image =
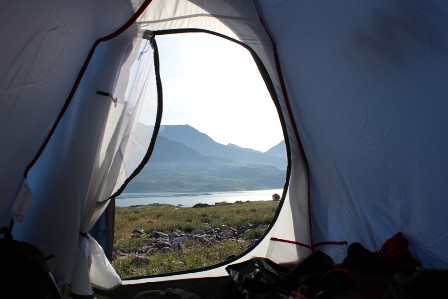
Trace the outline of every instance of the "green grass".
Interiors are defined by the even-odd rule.
[[[220,227],[224,226],[239,227],[248,222],[255,225],[271,223],[278,207],[278,202],[268,201],[257,201],[259,202],[242,203],[201,208],[180,208],[169,206],[152,206],[121,208],[116,208],[115,229],[115,241],[114,248],[123,252],[127,252],[132,254],[118,257],[111,262],[121,278],[158,275],[201,268],[221,263],[231,256],[240,254],[245,251],[253,240],[262,237],[266,231],[259,229],[254,229],[246,232],[240,240],[234,241],[229,240],[210,244],[203,244],[196,241],[190,240],[185,243],[185,250],[165,253],[157,252],[146,255],[150,262],[146,265],[139,265],[133,262],[135,255],[131,252],[136,252],[146,244],[145,239],[154,231],[169,233],[176,229],[186,233],[198,229],[203,229],[207,226]],[[135,228],[145,233],[141,238],[133,239],[130,235]]]
[[[167,273],[178,272],[193,269],[197,269],[217,264],[226,260],[231,255],[237,255],[244,251],[248,243],[246,242],[238,242],[226,241],[221,243],[213,245],[209,247],[199,244],[192,245],[191,243],[186,245],[191,247],[181,251],[165,253],[158,252],[148,255],[149,261],[149,265],[135,265],[132,261],[135,256],[131,254],[127,257],[123,257],[119,258],[112,263],[120,277],[125,278],[140,276],[144,276],[159,275]]]

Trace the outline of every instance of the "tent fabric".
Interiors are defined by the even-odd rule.
[[[410,1],[389,2],[325,1],[317,3],[286,1],[279,6],[269,1],[260,1],[261,13],[277,47],[284,77],[294,80],[286,86],[288,94],[291,98],[311,172],[310,174],[314,242],[333,240],[359,241],[373,250],[396,231],[402,231],[408,238],[413,255],[424,264],[431,267],[446,267],[448,260],[446,254],[446,231],[448,224],[443,216],[446,207],[444,181],[448,164],[448,158],[444,153],[447,147],[446,102],[443,98],[447,91],[447,85],[442,83],[447,62],[446,47],[446,5],[433,1],[428,2]]]
[[[88,278],[89,273],[104,274],[110,269],[107,263],[89,264],[90,255],[98,249],[97,242],[90,244],[79,234],[88,232],[107,207],[110,196],[120,190],[144,159],[157,130],[160,92],[157,85],[153,50],[144,34],[156,35],[193,31],[202,31],[218,35],[240,44],[250,51],[262,74],[279,114],[287,144],[289,161],[281,211],[265,238],[248,253],[233,262],[241,262],[255,256],[265,257],[277,262],[296,262],[318,249],[340,262],[348,243],[359,242],[372,251],[397,232],[402,232],[408,241],[411,254],[426,268],[444,268],[448,266],[448,250],[445,177],[448,167],[446,114],[448,103],[444,99],[448,91],[446,81],[448,28],[447,24],[448,4],[434,1],[293,1],[248,0],[96,1],[32,1],[7,1],[0,9],[2,17],[1,36],[0,119],[2,147],[0,158],[0,226],[9,224],[14,203],[22,185],[29,187],[31,197],[20,197],[31,201],[28,211],[23,210],[23,222],[15,224],[13,233],[16,239],[34,244],[46,254],[56,255],[49,268],[60,285],[72,284],[80,295],[92,293],[91,283],[106,288],[115,286],[114,279],[98,282]],[[209,271],[122,282],[132,284],[161,280],[225,275],[224,266]],[[144,116],[148,130],[145,136],[136,136],[134,128]],[[42,152],[38,154],[47,136],[51,137]],[[61,119],[57,118],[67,103],[68,107]]]
[[[138,32],[134,30],[98,46],[74,97],[74,101],[39,160],[29,174],[29,180],[35,201],[40,203],[27,216],[24,225],[16,226],[15,232],[20,238],[36,244],[52,244],[48,250],[56,256],[78,256],[75,263],[70,259],[55,259],[55,273],[62,271],[70,276],[62,278],[63,283],[71,283],[76,294],[83,295],[93,294],[93,289],[78,287],[78,277],[83,281],[83,275],[89,272],[91,251],[95,249],[90,241],[86,243],[83,239],[74,238],[63,244],[55,244],[51,240],[54,236],[46,232],[63,234],[70,230],[72,235],[78,235],[77,231],[84,233],[88,232],[107,206],[109,196],[119,188],[145,155],[149,138],[145,135],[136,137],[132,134],[145,101],[155,98],[148,95],[154,76],[152,51],[148,49],[147,41],[137,36]],[[64,198],[59,204],[60,217],[49,217],[54,211],[44,203],[53,198]],[[114,90],[110,97],[99,95],[98,91]],[[77,209],[78,213],[70,213],[76,218],[67,220],[67,214]],[[35,224],[43,230],[37,232],[33,230]],[[73,269],[73,276],[66,270],[69,266]],[[62,188],[51,188],[55,183]],[[46,167],[51,167],[53,171],[47,171]],[[117,74],[113,78],[109,74]],[[152,131],[148,130],[150,137]]]
[[[125,1],[117,0],[113,4],[109,1],[80,1],[76,2],[47,0],[37,3],[32,1],[10,2],[4,3],[1,8],[2,20],[1,69],[3,70],[0,80],[0,97],[1,101],[0,124],[3,129],[0,133],[0,139],[11,145],[3,148],[0,163],[1,194],[3,199],[0,203],[1,212],[0,217],[2,225],[8,225],[10,218],[9,211],[23,178],[24,171],[38,150],[69,93],[77,75],[95,40],[115,30],[134,13],[133,7]]]

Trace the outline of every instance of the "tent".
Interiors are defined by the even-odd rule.
[[[164,0],[30,1],[6,1],[1,6],[1,36],[0,119],[2,147],[0,158],[0,226],[11,226],[15,238],[35,245],[46,254],[55,255],[49,267],[59,285],[71,285],[73,293],[92,295],[92,286],[109,289],[170,282],[226,276],[224,266],[183,274],[122,281],[114,276],[107,261],[102,258],[90,263],[91,256],[102,256],[98,242],[107,248],[108,222],[106,217],[95,239],[85,237],[129,181],[149,158],[156,138],[162,112],[163,90],[158,70],[157,35],[187,32],[204,32],[226,38],[246,48],[253,56],[277,109],[282,125],[288,152],[288,165],[281,209],[267,235],[250,251],[232,262],[238,262],[261,255],[279,263],[301,260],[318,248],[340,262],[349,243],[357,241],[374,250],[395,232],[404,232],[413,256],[428,268],[448,268],[447,202],[448,144],[446,71],[448,64],[448,5],[438,1],[380,1]],[[134,136],[133,131],[141,111],[152,108],[153,131],[144,136]]]

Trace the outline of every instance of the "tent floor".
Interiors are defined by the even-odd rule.
[[[163,290],[168,288],[177,289],[182,289],[186,291],[194,293],[202,299],[206,299],[211,298],[215,299],[232,298],[234,294],[233,292],[232,281],[227,275],[223,277],[201,278],[158,282],[154,283],[147,283],[128,285],[122,285],[115,289],[110,291],[99,290],[95,289],[95,293],[98,299],[131,299],[139,293],[141,292],[153,290]]]

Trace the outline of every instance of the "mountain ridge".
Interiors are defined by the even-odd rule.
[[[215,156],[225,158],[229,158],[233,160],[246,163],[250,163],[270,165],[274,166],[280,169],[286,169],[286,151],[284,151],[284,155],[271,155],[266,153],[277,147],[280,148],[285,145],[283,141],[272,147],[266,152],[262,152],[254,149],[240,147],[240,146],[230,143],[226,145],[217,142],[207,135],[188,125],[165,125],[160,128],[159,136],[163,136],[171,140],[174,140],[180,142],[206,156]],[[279,152],[278,148],[276,152]]]
[[[234,191],[272,189],[283,188],[285,177],[285,170],[275,166],[283,163],[283,168],[286,168],[286,159],[269,155],[255,150],[242,148],[234,144],[224,145],[216,142],[209,136],[188,125],[176,125],[174,126],[161,126],[156,142],[153,153],[148,162],[141,171],[128,185],[125,192],[191,192]],[[276,145],[272,149],[280,145]]]

